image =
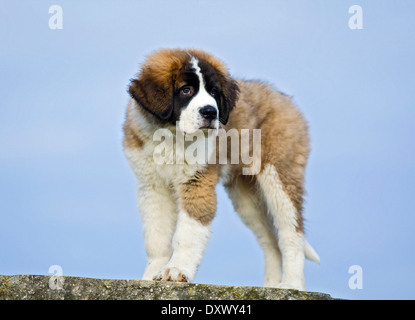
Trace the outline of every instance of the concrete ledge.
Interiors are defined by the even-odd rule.
[[[28,275],[0,276],[0,300],[334,300],[330,295],[322,293],[287,290],[272,288],[213,285],[189,283],[160,282],[137,280],[113,280],[72,277],[67,277]]]

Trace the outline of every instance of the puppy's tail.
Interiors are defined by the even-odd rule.
[[[316,252],[306,240],[305,242],[304,248],[305,258],[307,259],[316,262],[320,265],[320,259],[317,253]]]

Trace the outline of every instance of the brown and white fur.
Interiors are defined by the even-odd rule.
[[[319,262],[319,257],[305,239],[302,212],[305,168],[309,152],[308,128],[303,116],[288,97],[262,82],[238,80],[231,78],[224,64],[209,53],[194,49],[162,49],[151,54],[143,64],[137,78],[132,80],[129,89],[131,97],[124,126],[124,150],[129,163],[137,178],[137,199],[143,226],[147,261],[143,279],[186,282],[193,280],[210,236],[212,220],[215,214],[217,202],[215,188],[219,181],[223,182],[235,209],[245,223],[255,234],[264,252],[265,262],[264,286],[305,290],[304,267],[305,258]],[[261,164],[257,175],[242,175],[243,163],[234,164],[190,163],[160,164],[154,161],[154,150],[161,141],[154,141],[154,133],[161,128],[168,129],[178,138],[192,133],[199,129],[238,129],[261,129],[261,151],[257,163]],[[204,142],[208,145],[215,142],[215,135],[207,135]],[[181,146],[174,145],[174,154],[191,143],[187,142]],[[240,152],[252,152],[252,143]],[[206,156],[210,159],[218,155],[212,153]],[[209,116],[203,113],[209,105]],[[229,148],[228,159],[232,155]]]

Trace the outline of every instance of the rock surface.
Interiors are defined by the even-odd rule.
[[[137,280],[110,280],[75,277],[27,275],[0,276],[0,300],[334,300],[331,296],[323,293],[309,292],[271,288],[214,285],[186,283],[161,282]]]

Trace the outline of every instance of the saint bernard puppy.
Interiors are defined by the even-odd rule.
[[[265,263],[264,286],[305,290],[304,268],[305,258],[319,262],[319,257],[305,239],[302,217],[305,169],[309,151],[308,127],[302,115],[288,97],[262,82],[233,79],[222,62],[203,50],[162,49],[148,56],[136,78],[132,79],[128,90],[131,97],[128,107],[124,127],[124,151],[129,163],[137,178],[137,199],[143,226],[147,261],[143,279],[182,282],[193,281],[211,232],[211,225],[217,206],[215,187],[219,181],[223,183],[236,211],[244,222],[254,233],[264,253]],[[259,151],[250,165],[259,167],[250,174],[244,173],[245,163],[231,159],[235,150],[227,146],[226,161],[215,161],[219,148],[211,148],[217,142],[219,130],[226,133],[231,131],[242,134],[243,130],[248,131],[251,139],[255,130],[260,132]],[[164,153],[179,157],[193,144],[203,145],[201,149],[208,150],[203,161],[168,161],[164,163],[155,160],[156,151],[163,143]],[[256,145],[251,141],[244,144],[239,136],[241,154],[252,154]],[[165,136],[164,142],[159,136],[160,130],[171,133],[171,137]],[[189,138],[196,132],[202,132],[202,139]]]

